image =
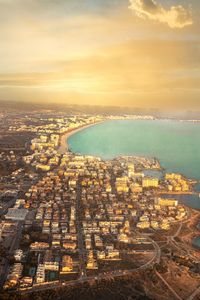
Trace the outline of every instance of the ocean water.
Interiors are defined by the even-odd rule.
[[[199,249],[200,249],[200,236],[194,238],[192,244],[193,242],[193,245]]]
[[[155,157],[159,160],[162,166],[169,172],[178,172],[190,178],[194,178],[200,180],[200,124],[196,123],[165,120],[115,120],[113,121],[107,121],[82,130],[69,137],[68,142],[70,150],[77,153],[99,156],[104,159],[112,159],[120,155],[135,155]],[[179,201],[187,205],[200,209],[200,198],[197,196],[179,196]],[[200,185],[197,185],[196,189],[200,191]]]
[[[163,167],[169,171],[180,172],[189,177],[200,179],[200,124],[196,123],[186,122],[158,120],[154,121],[146,120],[148,121],[139,120],[135,121],[129,120],[120,120],[118,121],[107,121],[82,130],[69,137],[68,142],[70,149],[74,152],[99,156],[105,159],[111,159],[120,155],[130,155],[151,156],[159,159]]]

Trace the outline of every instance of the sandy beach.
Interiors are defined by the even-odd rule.
[[[69,151],[69,146],[67,142],[68,138],[72,135],[80,131],[95,125],[102,123],[102,122],[103,121],[89,124],[79,127],[75,129],[69,130],[69,131],[65,133],[60,136],[60,145],[58,149],[58,152],[61,154],[63,154]]]

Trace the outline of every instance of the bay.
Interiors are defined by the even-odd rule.
[[[174,121],[156,120],[153,121],[149,120],[139,120],[135,121],[129,120],[120,120],[118,121],[109,121],[89,127],[80,131],[69,137],[68,142],[70,149],[74,152],[99,156],[104,159],[111,159],[120,155],[130,155],[151,156],[159,159],[163,167],[169,171],[180,172],[189,177],[200,179],[200,125],[197,123]]]
[[[67,142],[71,151],[79,154],[99,156],[103,159],[112,159],[121,155],[135,155],[151,157],[156,157],[167,172],[178,172],[188,177],[200,180],[200,124],[186,121],[156,120],[114,120],[101,123],[82,130],[70,136]],[[180,196],[178,201],[195,208],[200,208],[200,200],[198,196]],[[196,190],[200,191],[200,186],[197,184]]]

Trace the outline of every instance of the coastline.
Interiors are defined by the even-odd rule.
[[[63,134],[60,136],[60,140],[59,144],[58,151],[60,154],[64,154],[69,151],[68,138],[74,134],[80,131],[90,127],[104,122],[105,121],[100,121],[98,122],[92,123],[85,125],[79,127],[68,131]]]
[[[200,236],[200,231],[197,227],[199,223],[200,217],[200,211],[199,211],[195,209],[189,208],[190,214],[188,221],[186,222],[185,223],[186,226],[182,233],[180,234],[180,238],[183,243],[192,247],[194,252],[193,254],[199,258],[200,257],[199,248],[199,247],[193,243],[194,239]]]

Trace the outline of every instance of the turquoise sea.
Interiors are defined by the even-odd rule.
[[[132,155],[149,156],[158,158],[162,166],[169,172],[179,172],[188,177],[200,180],[200,124],[196,123],[166,120],[116,120],[112,121],[107,121],[82,130],[69,137],[68,142],[70,150],[77,153],[99,156],[104,159],[111,159],[120,155]],[[196,196],[180,196],[179,199],[182,202],[195,208],[200,208],[200,199]],[[196,189],[200,190],[199,185]]]

